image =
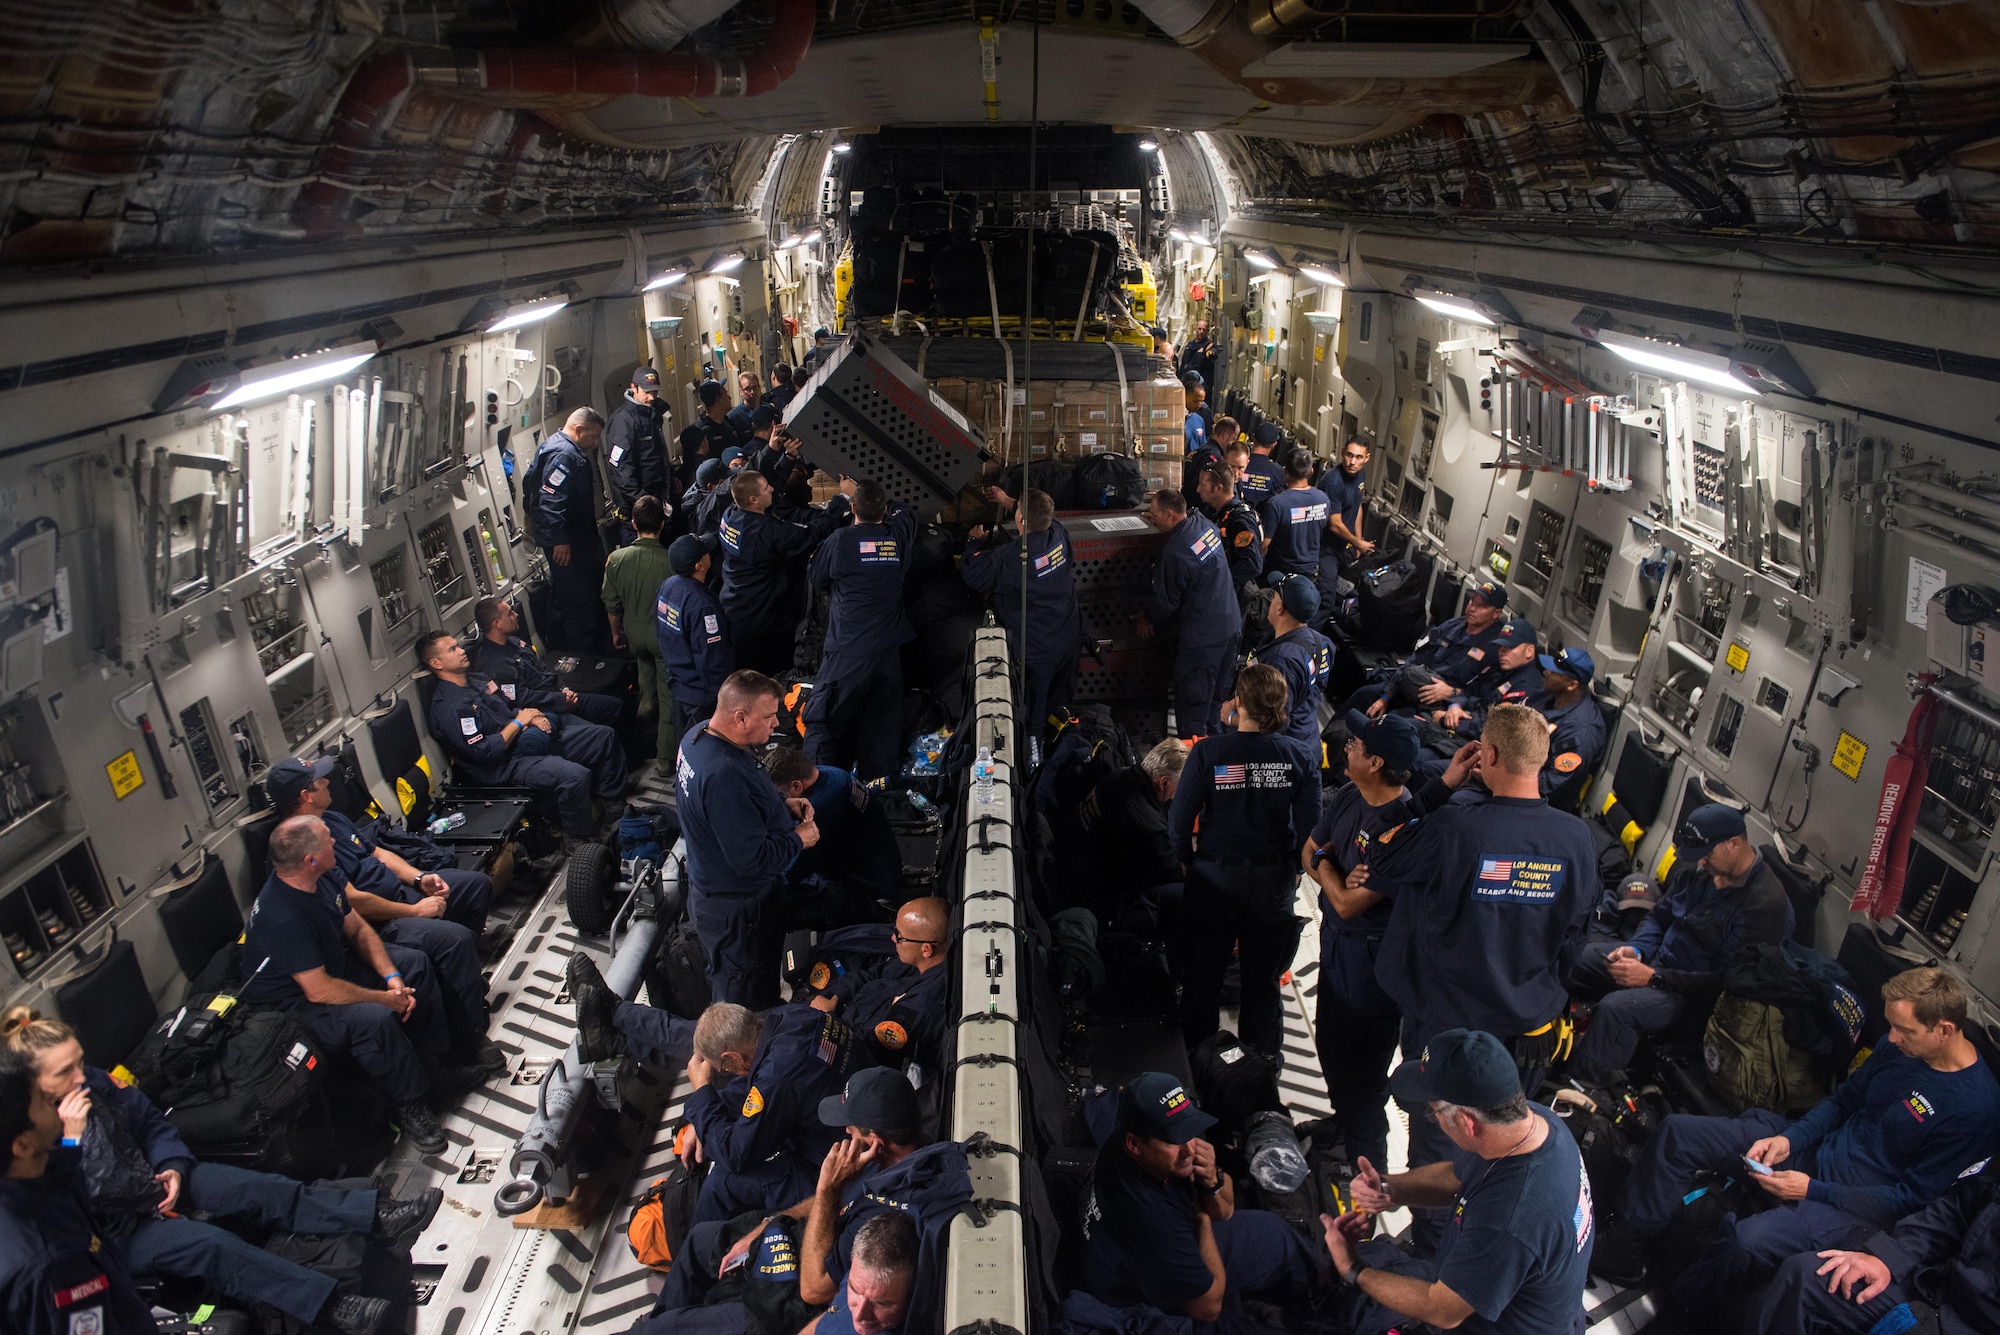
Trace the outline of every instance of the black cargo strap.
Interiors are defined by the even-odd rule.
[[[1020,1063],[1015,1057],[1001,1053],[984,1052],[958,1058],[953,1063],[951,1068],[954,1073],[961,1068],[970,1065],[986,1069],[1004,1065],[1020,1069]]]
[[[997,932],[1010,931],[1025,937],[1026,929],[1020,924],[995,920],[983,921],[963,924],[960,929],[961,933],[976,931],[992,931]]]
[[[1005,1022],[1019,1025],[1019,1017],[1003,1012],[983,1012],[961,1015],[957,1023],[961,1026],[969,1024],[989,1024]]]
[[[1009,1153],[1021,1158],[1022,1152],[1019,1148],[998,1141],[985,1131],[977,1131],[961,1144],[969,1157],[980,1158],[990,1158],[1002,1153]]]
[[[947,1335],[1024,1335],[1011,1325],[988,1318],[981,1318],[952,1329]]]
[[[1025,1211],[1020,1203],[996,1198],[975,1198],[965,1203],[964,1212],[973,1219],[976,1228],[985,1228],[999,1213],[1011,1211],[1025,1218]]]

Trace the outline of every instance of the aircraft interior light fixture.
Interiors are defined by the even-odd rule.
[[[1471,294],[1443,290],[1429,285],[1420,277],[1413,275],[1404,278],[1403,290],[1425,307],[1455,320],[1496,328],[1503,324],[1519,324],[1519,316],[1502,295],[1490,289]]]
[[[1340,288],[1345,286],[1344,280],[1330,269],[1318,264],[1301,262],[1299,270],[1302,277],[1327,287]]]
[[[800,238],[796,236],[789,236],[778,243],[777,248],[780,251],[787,251],[797,248],[801,243]]]
[[[712,259],[706,269],[706,273],[712,276],[725,274],[738,267],[745,261],[746,257],[742,252],[732,252]]]
[[[1629,363],[1664,375],[1748,395],[1760,395],[1765,391],[1741,373],[1739,365],[1728,355],[1713,353],[1677,344],[1598,329],[1592,335],[1598,344]]]
[[[844,139],[836,139],[830,146],[831,151],[836,154],[845,154],[850,152],[852,148],[852,143]]]
[[[566,294],[529,301],[511,303],[496,314],[491,315],[484,327],[484,332],[493,333],[521,327],[546,320],[570,304]]]
[[[1266,271],[1274,270],[1280,267],[1279,259],[1267,252],[1255,249],[1246,249],[1241,253],[1244,260],[1255,268]]]
[[[653,291],[673,285],[685,279],[688,273],[684,267],[676,266],[663,271],[643,285],[642,291]]]
[[[1138,146],[1142,151],[1149,152],[1158,152],[1160,148],[1159,142],[1151,137],[1143,138],[1138,141]]]
[[[824,238],[823,229],[815,228],[805,234],[800,239],[801,246],[815,246],[821,243]]]
[[[379,347],[375,340],[365,340],[241,369],[235,385],[211,406],[216,409],[230,408],[259,401],[311,386],[336,380],[361,366],[377,354]]]

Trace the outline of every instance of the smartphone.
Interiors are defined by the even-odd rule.
[[[746,1264],[749,1259],[749,1252],[745,1251],[730,1258],[720,1270],[719,1275],[726,1275]]]
[[[1743,1158],[1743,1162],[1750,1171],[1761,1176],[1770,1176],[1775,1171],[1767,1165],[1746,1155]]]

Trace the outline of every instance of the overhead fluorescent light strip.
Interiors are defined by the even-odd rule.
[[[1595,338],[1600,345],[1628,362],[1669,376],[1753,396],[1761,396],[1764,390],[1735,374],[1727,357],[1677,345],[1606,331],[1597,331]]]
[[[561,297],[514,305],[486,326],[485,332],[492,333],[504,331],[543,321],[551,317],[569,304],[567,297]]]
[[[681,281],[686,277],[686,269],[676,267],[663,272],[644,285],[641,291],[653,291],[672,285]]]
[[[336,380],[371,360],[377,354],[377,345],[373,341],[360,345],[348,345],[260,366],[242,372],[239,385],[212,406],[218,410],[258,401],[303,388]]]
[[[1300,275],[1309,280],[1330,287],[1340,288],[1345,286],[1344,280],[1336,273],[1322,266],[1314,264],[1302,264],[1299,269]]]
[[[1489,314],[1466,299],[1439,292],[1421,293],[1412,294],[1419,303],[1434,311],[1454,319],[1489,327],[1497,327],[1498,321]]]

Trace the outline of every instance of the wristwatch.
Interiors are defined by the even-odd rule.
[[[1344,1283],[1350,1286],[1357,1286],[1359,1276],[1367,1267],[1357,1260],[1350,1268],[1340,1273],[1340,1277]]]
[[[1214,1185],[1205,1187],[1197,1183],[1197,1190],[1204,1195],[1212,1197],[1219,1194],[1226,1179],[1226,1173],[1218,1169]]]

